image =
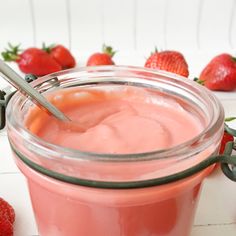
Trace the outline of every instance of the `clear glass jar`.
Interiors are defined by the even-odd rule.
[[[72,87],[77,87],[95,89],[122,89],[127,86],[146,89],[155,98],[156,94],[170,97],[180,103],[182,107],[192,114],[199,120],[205,123],[205,129],[197,136],[186,142],[168,149],[136,154],[121,154],[117,155],[92,153],[61,147],[47,142],[32,134],[25,126],[26,118],[33,103],[18,92],[13,97],[7,107],[7,128],[9,139],[17,165],[27,179],[30,194],[40,235],[45,236],[73,236],[77,235],[90,236],[140,236],[157,235],[174,236],[178,235],[187,236],[190,232],[198,200],[199,192],[202,182],[212,167],[194,173],[191,169],[205,161],[212,155],[217,153],[224,128],[224,112],[220,103],[210,91],[190,80],[166,72],[134,67],[107,66],[103,67],[90,67],[59,72],[38,79],[31,84],[39,91],[46,94]]]

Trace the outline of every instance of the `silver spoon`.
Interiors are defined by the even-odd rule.
[[[61,121],[65,124],[67,128],[72,128],[73,130],[82,131],[84,130],[80,125],[73,122],[62,112],[58,109],[52,104],[42,95],[28,83],[18,74],[12,69],[4,62],[0,59],[0,73],[4,74],[3,75],[3,78],[6,80],[16,88],[20,90],[25,95],[27,95],[33,99],[40,108],[42,108],[47,111],[57,119]]]

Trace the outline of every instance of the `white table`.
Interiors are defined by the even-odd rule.
[[[215,172],[205,180],[193,229],[191,236],[206,236],[210,235],[219,236],[236,236],[236,183],[229,180],[219,170]],[[24,177],[19,171],[12,160],[5,129],[0,134],[0,197],[2,197],[11,203],[14,208],[16,213],[15,230],[15,236],[29,236],[38,235],[36,226]],[[186,56],[189,62],[191,72],[190,76],[198,75],[200,70],[212,55],[208,55],[200,53],[196,54],[189,53]],[[236,92],[230,93],[216,93],[224,105],[226,116],[236,116]],[[140,53],[129,53],[120,53],[114,60],[119,64],[143,65],[144,61],[144,54]],[[5,86],[5,84],[0,78],[0,88]],[[235,129],[236,127],[236,122],[232,124]],[[79,61],[80,65],[84,63]]]

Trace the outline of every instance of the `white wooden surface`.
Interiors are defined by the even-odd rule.
[[[114,59],[117,64],[142,66],[146,58],[156,45],[160,49],[174,49],[183,52],[189,64],[191,78],[197,76],[209,60],[218,53],[229,52],[235,55],[236,49],[236,0],[108,0],[6,0],[0,0],[0,50],[4,49],[8,42],[21,43],[23,48],[31,46],[41,46],[42,42],[51,43],[61,43],[70,48],[76,57],[79,66],[84,65],[89,55],[96,50],[100,50],[102,43],[111,44],[118,51]],[[228,180],[219,171],[205,181],[193,229],[191,236],[206,236],[210,235],[219,236],[236,236],[236,184]],[[38,235],[24,178],[13,163],[5,131],[0,131],[0,196],[8,200],[16,210],[15,236],[29,236]],[[226,111],[226,115],[236,115],[236,92],[226,93],[218,92],[216,94],[222,102]],[[0,88],[5,87],[6,83],[0,79]]]
[[[163,49],[172,48],[185,51],[208,50],[219,51],[228,50],[235,50],[236,44],[236,5],[235,0],[126,0],[13,0],[0,0],[0,49],[4,48],[9,41],[15,43],[22,43],[22,46],[40,46],[43,41],[50,43],[62,43],[77,52],[91,51],[100,48],[103,42],[114,45],[119,50],[143,50],[150,52],[154,46]]]

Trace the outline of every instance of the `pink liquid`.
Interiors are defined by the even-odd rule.
[[[191,229],[202,181],[209,171],[208,169],[181,181],[154,187],[131,189],[102,189],[79,186],[62,182],[39,174],[18,161],[18,166],[27,177],[33,207],[40,235],[45,236],[189,236]],[[50,142],[80,150],[113,153],[129,153],[142,152],[171,147],[181,143],[199,134],[204,127],[203,123],[196,119],[177,103],[168,99],[161,98],[157,101],[148,101],[145,92],[128,90],[122,93],[104,93],[100,92],[87,94],[76,99],[76,90],[69,90],[66,92],[51,96],[51,100],[74,120],[78,120],[81,124],[87,127],[87,132],[76,134],[70,130],[61,129],[60,124],[35,107],[30,112],[26,124],[29,129],[37,135]],[[167,172],[186,168],[187,161],[184,165],[168,169],[166,166],[168,162],[163,161],[162,165],[155,166],[155,162],[147,163],[136,163],[118,168],[119,164],[111,164],[98,166],[102,164],[91,164],[78,167],[78,176],[95,177],[102,180],[107,178],[111,179],[119,177],[120,179],[129,180],[144,176],[149,177],[156,174],[155,169],[162,168]],[[198,158],[203,159],[213,151],[208,149],[205,153],[200,154]]]

